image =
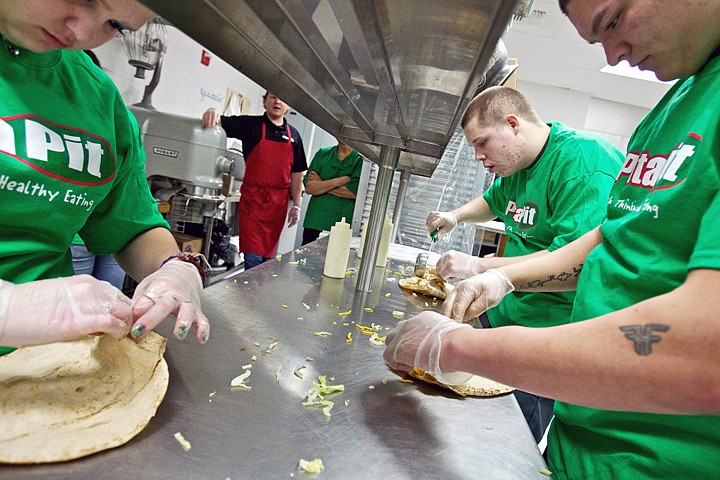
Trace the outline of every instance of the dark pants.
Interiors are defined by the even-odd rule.
[[[249,252],[243,252],[244,260],[244,270],[247,270],[267,261],[271,258],[269,257],[264,257],[258,254]]]
[[[545,431],[549,425],[553,415],[553,410],[554,400],[534,395],[523,391],[515,390],[514,394],[517,401],[536,442],[540,443]],[[476,320],[476,327],[478,324],[483,328],[491,328],[487,316],[484,312]]]
[[[304,228],[303,233],[302,245],[305,245],[314,241],[318,238],[321,232],[322,231],[314,229],[308,228]]]

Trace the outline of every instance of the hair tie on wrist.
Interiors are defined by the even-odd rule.
[[[194,265],[200,274],[203,286],[207,286],[207,275],[206,268],[210,267],[204,255],[203,254],[187,252],[179,252],[172,255],[167,258],[161,263],[161,267],[172,260],[182,261]]]

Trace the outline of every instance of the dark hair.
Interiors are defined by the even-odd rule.
[[[87,54],[96,66],[100,67],[101,69],[101,65],[99,60],[95,53],[91,50],[83,50],[85,54]]]
[[[525,97],[518,91],[512,88],[503,86],[494,86],[486,89],[472,99],[461,118],[461,128],[465,127],[471,119],[476,119],[481,127],[498,127],[504,122],[507,115],[514,115],[536,124],[540,124],[543,122]]]
[[[569,15],[568,14],[567,10],[568,2],[569,4],[570,0],[559,0],[559,5],[560,9],[565,16]]]

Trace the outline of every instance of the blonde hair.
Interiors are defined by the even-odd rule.
[[[466,109],[461,120],[461,127],[464,128],[472,119],[476,119],[481,127],[498,127],[503,124],[507,115],[514,115],[533,123],[542,124],[543,122],[525,97],[518,91],[509,87],[497,86],[488,88],[473,98]]]

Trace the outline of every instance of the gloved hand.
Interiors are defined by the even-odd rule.
[[[482,272],[482,268],[480,265],[480,258],[460,252],[452,250],[441,256],[436,265],[436,271],[439,276],[444,279],[459,278],[467,279]]]
[[[184,339],[191,326],[195,327],[197,340],[203,344],[208,341],[210,328],[209,322],[201,310],[200,296],[203,287],[201,278],[196,266],[187,262],[176,260],[172,260],[165,263],[162,267],[142,280],[136,288],[132,301],[134,324],[130,333],[134,338],[139,338],[147,331],[153,330],[159,323],[171,314],[177,317],[173,332],[175,337],[180,340]]]
[[[295,205],[289,210],[287,217],[288,227],[290,227],[294,226],[298,222],[300,215],[301,209],[299,206]]]
[[[442,373],[440,366],[440,355],[443,337],[452,331],[464,328],[473,328],[469,325],[456,322],[430,310],[422,312],[413,318],[399,322],[387,335],[384,356],[385,361],[391,368],[407,372],[413,368],[418,368],[434,375],[437,380],[448,385],[460,384],[469,380],[473,374],[462,372],[456,372]]]
[[[107,282],[98,280],[87,274],[69,277],[35,281],[23,284],[14,284],[0,280],[0,345],[17,347],[73,340],[83,336],[98,333],[106,333],[117,338],[122,338],[128,334],[132,320],[130,301],[122,292]]]
[[[457,220],[454,214],[450,212],[444,212],[432,211],[428,216],[426,220],[426,226],[429,232],[431,233],[437,229],[439,236],[450,233],[457,225]]]
[[[202,118],[203,127],[207,128],[215,126],[220,124],[220,114],[215,108],[210,108],[203,113]]]
[[[505,272],[499,269],[490,269],[483,273],[459,282],[447,297],[443,304],[442,313],[454,320],[468,322],[485,311],[499,304],[504,297],[515,289]]]

